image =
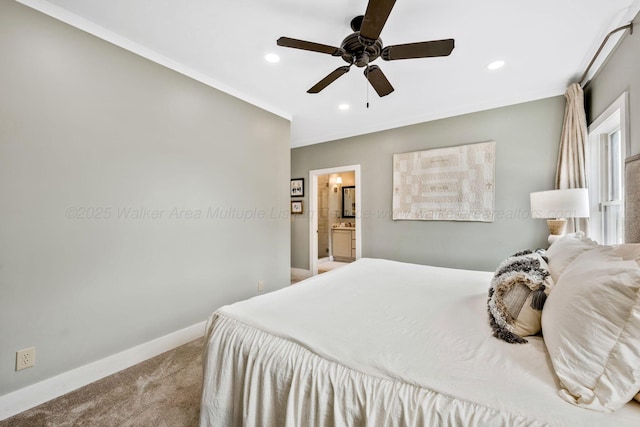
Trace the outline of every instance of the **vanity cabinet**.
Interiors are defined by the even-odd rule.
[[[342,260],[349,261],[355,260],[355,229],[349,229],[337,228],[332,230],[332,253],[334,260],[338,261]]]

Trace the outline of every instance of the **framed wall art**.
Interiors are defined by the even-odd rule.
[[[303,214],[303,202],[302,200],[299,200],[295,201],[291,201],[291,214]]]
[[[303,197],[304,195],[304,178],[298,178],[294,179],[291,179],[290,192],[290,196],[293,197]]]
[[[494,196],[495,142],[489,142],[434,149],[423,151],[398,154],[393,155],[393,220],[430,220],[494,222]]]

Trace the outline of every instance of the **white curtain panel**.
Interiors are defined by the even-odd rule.
[[[585,150],[587,138],[587,125],[584,104],[584,93],[579,83],[571,84],[565,94],[566,102],[565,113],[561,137],[556,175],[556,189],[587,188],[585,160]],[[581,231],[588,235],[588,218],[582,218],[576,219],[568,218],[566,233]]]

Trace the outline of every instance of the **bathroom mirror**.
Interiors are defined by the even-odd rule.
[[[342,218],[355,218],[356,205],[355,204],[355,186],[346,186],[342,188]]]

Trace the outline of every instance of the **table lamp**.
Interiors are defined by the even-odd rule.
[[[550,244],[564,234],[567,218],[582,218],[589,217],[589,197],[587,188],[576,188],[572,189],[553,190],[530,193],[530,202],[532,218],[546,218],[550,234],[548,240]]]

